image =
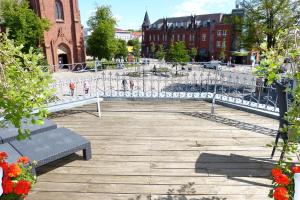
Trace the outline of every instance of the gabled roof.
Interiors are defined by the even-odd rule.
[[[220,23],[222,18],[223,14],[219,13],[214,13],[216,14],[208,14],[191,16],[175,17],[163,19],[159,19],[150,26],[153,28],[160,28],[161,26],[164,22],[164,20],[167,20],[168,26],[169,27],[174,27],[175,22],[179,24],[182,23],[190,24],[193,17],[196,22],[197,26],[207,22],[218,23]]]

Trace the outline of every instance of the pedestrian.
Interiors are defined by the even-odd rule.
[[[70,95],[73,96],[74,96],[75,84],[74,82],[70,82],[69,86],[70,90]]]
[[[131,91],[134,89],[134,84],[133,80],[130,80],[129,82]]]
[[[85,94],[88,94],[89,92],[89,87],[90,87],[88,82],[86,80],[84,83],[84,90]]]
[[[155,64],[153,68],[153,72],[156,76],[156,65]]]
[[[124,92],[126,91],[127,83],[126,79],[124,78],[122,81],[123,88]]]

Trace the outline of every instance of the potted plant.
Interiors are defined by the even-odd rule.
[[[32,168],[29,164],[29,159],[26,157],[21,157],[14,163],[9,164],[6,160],[8,156],[6,152],[0,152],[0,167],[2,170],[3,175],[2,180],[2,185],[3,193],[1,197],[0,195],[0,199],[7,200],[21,200],[25,198],[28,194],[31,188],[36,181],[36,177],[31,174],[31,170]]]
[[[277,89],[278,95],[278,104],[280,115],[280,124],[279,135],[283,140],[283,142],[279,142],[278,145],[281,149],[281,156],[276,166],[272,171],[272,176],[273,182],[269,197],[278,200],[292,200],[296,196],[299,195],[299,174],[300,170],[299,167],[295,167],[295,162],[299,163],[292,156],[296,154],[296,157],[299,157],[298,144],[300,137],[300,85],[296,83],[300,82],[300,60],[299,31],[296,26],[291,29],[283,31],[276,38],[276,42],[273,47],[269,47],[265,44],[262,45],[263,57],[259,65],[256,69],[256,74],[260,77],[264,77],[268,84],[273,84]],[[288,107],[288,92],[290,95],[290,101]],[[277,146],[278,137],[274,146]],[[287,57],[289,61],[287,63]]]

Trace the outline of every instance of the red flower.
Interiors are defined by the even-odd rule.
[[[287,186],[290,182],[290,179],[285,174],[281,174],[279,175],[274,177],[275,182],[281,185]]]
[[[276,200],[289,200],[288,195],[288,190],[284,187],[277,187],[275,190],[273,195]]]
[[[0,161],[0,168],[4,169],[3,170],[4,176],[8,174],[9,168],[9,166],[7,162],[3,162],[1,163]]]
[[[273,168],[272,171],[272,176],[275,177],[281,174],[282,174],[282,170],[277,168]]]
[[[9,194],[13,192],[13,182],[8,178],[3,178],[2,186],[3,190],[4,195],[5,194]]]
[[[19,176],[22,172],[22,171],[18,164],[14,163],[9,166],[8,175],[10,177],[15,177]]]
[[[19,163],[23,163],[25,165],[29,163],[29,158],[24,156],[25,157],[20,157],[17,162]]]
[[[296,166],[292,168],[292,172],[295,173],[300,173],[300,166]]]
[[[6,152],[0,152],[0,159],[2,162],[5,158],[6,160],[8,156]]]
[[[31,183],[27,181],[23,180],[20,180],[16,185],[14,189],[14,193],[18,195],[28,195],[31,185]]]

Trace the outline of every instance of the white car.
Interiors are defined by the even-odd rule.
[[[209,62],[204,64],[203,67],[206,68],[210,69],[219,70],[221,67],[221,61],[211,61]]]

